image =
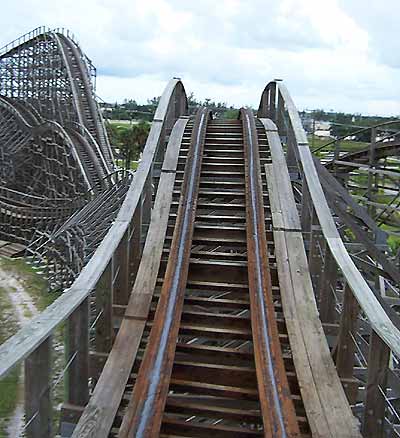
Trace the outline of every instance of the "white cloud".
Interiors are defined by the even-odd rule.
[[[182,76],[188,93],[193,91],[198,99],[207,97],[237,105],[248,104],[257,106],[260,93],[268,80],[279,77],[285,80],[299,107],[317,107],[365,113],[395,114],[400,113],[398,102],[400,95],[398,76],[400,45],[394,23],[398,13],[381,13],[376,4],[366,6],[361,0],[237,0],[201,0],[194,2],[179,0],[154,0],[145,2],[137,0],[71,0],[67,3],[42,0],[39,8],[35,0],[21,0],[2,6],[0,43],[5,43],[37,25],[62,26],[69,28],[77,35],[83,49],[98,68],[98,94],[111,101],[133,98],[141,101],[161,93],[166,81],[173,76]],[[393,5],[393,12],[400,12],[397,0],[386,0]],[[367,14],[372,9],[374,16]]]

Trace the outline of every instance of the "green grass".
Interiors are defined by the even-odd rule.
[[[12,272],[17,276],[24,287],[31,297],[39,311],[43,310],[55,300],[60,294],[58,293],[48,293],[48,287],[47,280],[38,273],[33,267],[26,263],[24,259],[20,258],[16,259],[6,258],[0,258],[0,265],[4,270]]]
[[[362,149],[368,145],[368,143],[346,140],[341,140],[340,143],[340,150],[347,152],[358,151],[356,150]],[[324,139],[320,137],[315,136],[313,140],[313,135],[309,135],[308,140],[311,150],[316,149],[332,141],[332,139]],[[332,144],[324,149],[326,151],[333,151],[336,145]]]
[[[130,165],[130,169],[132,170],[136,170],[139,164],[139,162],[133,161],[131,161]],[[123,160],[116,160],[116,163],[118,167],[124,168],[125,166],[125,161]]]
[[[15,409],[18,399],[18,390],[20,375],[20,366],[17,366],[4,378],[0,380],[0,437],[6,436],[6,434],[8,419]],[[0,345],[14,334],[19,328],[17,320],[14,314],[14,307],[8,296],[7,292],[4,288],[0,287],[0,307],[1,311],[0,316]]]
[[[17,277],[31,297],[38,310],[42,311],[59,297],[61,293],[49,293],[47,282],[38,272],[23,259],[13,259],[0,257],[0,266],[6,271],[11,272]],[[18,401],[18,397],[20,374],[20,366],[16,366],[4,379],[0,380],[0,437],[6,436],[7,423],[7,419],[13,412]],[[17,332],[19,326],[14,314],[14,308],[8,297],[7,291],[0,287],[0,344]],[[53,341],[53,366],[52,364],[53,376],[58,377],[64,366],[65,360],[62,352],[63,338],[63,330],[64,326],[62,323],[57,329]],[[53,418],[54,428],[58,427],[59,417],[60,413],[58,407],[63,400],[64,390],[62,383],[55,387],[53,394],[53,403],[54,409]],[[32,315],[28,307],[24,307],[24,312],[25,316],[31,317]]]
[[[390,235],[389,236],[387,240],[387,243],[391,249],[394,254],[400,249],[400,236]],[[399,233],[399,229],[398,227],[385,224],[383,224],[379,227],[386,231],[390,231]]]

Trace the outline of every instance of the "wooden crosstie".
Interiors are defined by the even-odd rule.
[[[397,312],[400,274],[389,254],[377,217],[392,217],[383,207],[374,205],[373,188],[386,180],[368,178],[370,190],[363,205],[352,193],[343,168],[369,169],[369,174],[395,179],[394,171],[377,165],[395,153],[394,140],[386,146],[376,146],[372,127],[371,146],[357,154],[337,157],[335,162],[320,162],[311,151],[296,108],[282,80],[271,81],[262,92],[258,113],[243,108],[237,120],[216,119],[207,107],[189,115],[186,92],[180,79],[171,79],[161,97],[138,169],[133,174],[117,172],[91,84],[92,67],[68,32],[41,28],[0,50],[0,145],[6,152],[4,162],[18,164],[18,154],[46,144],[61,155],[55,157],[45,153],[34,157],[36,163],[52,163],[43,184],[32,184],[28,193],[12,184],[12,175],[2,171],[3,186],[0,193],[2,247],[7,248],[10,236],[36,254],[51,254],[51,243],[64,242],[55,264],[62,270],[79,260],[79,267],[69,270],[70,282],[61,297],[0,346],[0,380],[19,363],[24,361],[26,437],[45,438],[59,434],[64,437],[312,437],[341,438],[398,436],[400,324]],[[59,107],[20,94],[22,88],[7,81],[6,63],[17,70],[27,60],[33,60],[47,47],[56,48],[66,99]],[[52,368],[53,336],[59,325],[65,325],[65,393],[58,432],[54,429],[52,391],[55,376]],[[73,176],[64,191],[61,157],[70,154],[69,168]],[[95,237],[88,245],[85,230]],[[32,231],[41,225],[41,239]],[[68,260],[63,254],[66,249],[72,254]],[[30,81],[29,73],[20,80]]]

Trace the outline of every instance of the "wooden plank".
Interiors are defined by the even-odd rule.
[[[52,416],[51,393],[50,389],[51,381],[51,338],[47,338],[25,361],[25,415],[27,427],[25,433],[27,438],[48,438],[52,437]]]
[[[325,254],[323,271],[321,274],[321,278],[319,294],[320,302],[320,318],[323,323],[333,323],[335,320],[335,310],[336,302],[334,292],[336,291],[337,275],[337,267],[336,262],[330,251],[329,247],[325,244]]]
[[[301,321],[297,315],[296,305],[291,277],[285,238],[283,231],[275,231],[274,234],[275,247],[280,285],[283,310],[292,353],[300,389],[305,408],[308,413],[308,418],[312,434],[318,437],[333,437],[329,429],[322,405],[318,395],[318,391],[311,370],[301,327]]]
[[[87,298],[71,315],[68,320],[67,328],[66,359],[67,363],[72,359],[72,363],[68,369],[66,377],[66,402],[73,405],[81,406],[85,406],[89,397],[88,381],[89,377],[89,304]]]
[[[353,375],[355,356],[354,356],[356,347],[352,338],[355,337],[357,325],[357,318],[359,311],[359,306],[357,301],[352,293],[351,289],[346,284],[343,295],[343,303],[340,324],[340,328],[336,351],[336,366],[338,374],[341,378],[347,379],[351,379]],[[349,401],[353,405],[356,401],[357,391],[352,391],[353,387],[349,386],[345,391]]]
[[[111,352],[92,396],[72,436],[77,437],[108,437],[111,428],[128,379],[139,348],[141,338],[146,325],[146,319],[156,283],[168,221],[173,189],[175,178],[175,173],[171,172],[174,160],[173,155],[168,149],[172,149],[176,157],[175,162],[176,164],[181,141],[186,124],[180,123],[174,126],[167,148],[166,158],[168,161],[169,167],[168,171],[162,171],[148,233],[136,279],[123,320]],[[180,134],[173,133],[175,128]]]
[[[386,404],[384,394],[386,390],[387,376],[390,352],[387,346],[374,331],[372,331],[369,344],[368,367],[368,377],[367,381],[363,425],[363,434],[364,438],[382,438],[385,436],[384,431],[385,408]]]
[[[281,96],[286,106],[289,117],[290,129],[294,132],[295,146],[301,163],[305,181],[307,185],[325,238],[335,259],[347,282],[374,329],[381,338],[396,355],[400,355],[400,331],[392,322],[355,265],[347,251],[337,230],[322,189],[314,163],[305,132],[302,126],[298,112],[284,84],[278,82],[278,96]],[[263,114],[261,108],[259,114]]]
[[[33,319],[13,336],[0,346],[0,355],[2,359],[0,363],[0,377],[7,373],[19,361],[24,359],[50,335],[57,325],[66,319],[88,296],[95,287],[98,280],[106,267],[129,226],[140,201],[142,190],[151,167],[156,150],[160,140],[169,105],[172,104],[171,97],[175,86],[183,86],[179,80],[173,79],[167,86],[162,96],[146,142],[142,160],[138,168],[116,219],[114,223],[90,260],[68,291],[60,297],[42,313]]]
[[[272,159],[273,163],[273,168],[277,170],[275,172],[276,188],[278,188],[278,196],[280,197],[281,203],[286,202],[290,203],[290,205],[295,205],[294,197],[289,174],[287,167],[286,162],[281,143],[276,126],[271,120],[265,119],[260,119],[265,128]],[[282,209],[282,216],[285,229],[301,230],[300,222],[296,207],[292,208]]]
[[[176,170],[179,155],[177,154],[177,150],[179,150],[182,137],[182,133],[185,129],[189,118],[181,118],[176,121],[176,123],[170,135],[169,142],[170,146],[168,146],[165,155],[162,167],[162,171],[167,172],[175,172]]]
[[[289,263],[295,296],[296,307],[301,323],[301,327],[310,365],[327,421],[334,437],[359,437],[358,424],[351,411],[331,357],[317,309],[306,259],[301,233],[286,233],[286,241]]]
[[[113,322],[112,317],[113,291],[113,275],[114,271],[113,266],[113,261],[112,258],[110,262],[107,266],[99,280],[96,286],[95,291],[96,315],[99,315],[95,327],[95,347],[97,352],[108,352],[111,350],[114,336]]]
[[[310,151],[308,147],[299,147],[300,156],[309,189],[313,202],[324,236],[335,259],[346,280],[374,329],[395,354],[400,355],[400,331],[392,322],[370,288],[348,253],[338,232],[328,206],[316,171]]]
[[[299,226],[299,231],[289,230],[274,230],[274,236],[276,257],[283,309],[295,366],[301,392],[313,436],[324,437],[360,437],[357,423],[348,404],[340,381],[337,375],[330,353],[319,316],[311,281],[310,273],[304,248],[302,234]],[[284,210],[291,210],[293,215],[298,215],[294,197],[280,197],[280,207],[284,216]],[[267,179],[268,188],[273,187],[274,182]],[[281,166],[286,166],[285,162],[279,161]],[[273,157],[272,166],[276,166]],[[276,143],[276,148],[282,147]],[[277,176],[275,171],[272,176]]]
[[[268,183],[269,189],[269,196],[273,227],[275,229],[284,229],[284,222],[282,216],[279,194],[279,190],[277,186],[274,172],[274,168],[272,164],[265,164],[265,172]]]
[[[126,305],[129,299],[130,285],[130,274],[129,270],[130,266],[130,251],[128,237],[129,228],[125,233],[121,240],[117,250],[116,255],[114,262],[118,271],[117,277],[115,281],[114,288],[114,303],[122,305]]]

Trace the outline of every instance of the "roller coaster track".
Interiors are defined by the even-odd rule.
[[[0,231],[0,239],[24,245],[29,256],[33,256],[32,262],[47,270],[52,287],[61,288],[69,286],[95,248],[94,243],[104,236],[105,226],[109,227],[124,198],[131,176],[117,172],[102,118],[95,99],[92,79],[95,69],[68,31],[38,28],[0,50],[0,99],[1,179],[0,198],[2,227]],[[108,197],[108,217],[102,218],[98,208],[104,197]],[[62,225],[72,216],[77,214],[82,220],[81,224],[76,223],[72,229]],[[92,220],[83,219],[83,210]],[[70,245],[78,247],[71,252]],[[65,235],[60,234],[61,228]]]
[[[11,57],[11,63],[33,45],[51,47],[62,66],[69,101],[64,107],[21,96],[19,87],[5,87],[5,98],[0,101],[0,139],[4,142],[5,157],[18,171],[18,152],[33,153],[50,137],[52,150],[70,151],[70,165],[79,184],[63,193],[63,177],[52,176],[52,170],[63,166],[50,167],[48,186],[35,184],[25,191],[5,172],[0,200],[2,219],[38,259],[50,259],[55,251],[54,271],[68,273],[63,295],[0,347],[0,379],[23,360],[25,365],[25,399],[26,437],[53,437],[51,392],[55,378],[51,369],[52,336],[61,323],[65,328],[65,395],[61,411],[60,434],[64,437],[274,437],[378,438],[398,436],[400,391],[399,371],[400,335],[398,271],[382,239],[381,231],[367,211],[311,153],[295,106],[283,82],[271,81],[262,93],[257,117],[250,109],[242,109],[237,120],[217,120],[206,107],[189,116],[185,89],[179,79],[170,80],[160,100],[139,166],[134,175],[114,173],[100,117],[95,117],[86,58],[68,34],[39,29],[0,52],[0,59]],[[46,163],[55,157],[41,153],[38,161]],[[34,233],[33,224],[44,224]],[[57,226],[45,229],[54,220]]]

